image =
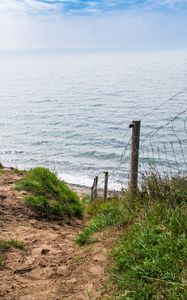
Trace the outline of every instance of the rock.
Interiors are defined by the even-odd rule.
[[[48,249],[42,249],[41,254],[45,255],[51,251]]]

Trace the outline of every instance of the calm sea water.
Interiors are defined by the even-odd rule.
[[[75,183],[90,185],[94,176],[107,170],[111,172],[119,163],[121,154],[129,139],[131,132],[127,125],[134,119],[140,119],[155,107],[177,92],[187,86],[187,51],[139,53],[67,53],[31,52],[19,52],[0,53],[0,160],[4,165],[25,168],[42,165],[55,170],[62,179]],[[146,135],[149,131],[161,125],[187,107],[187,93],[183,93],[147,117],[142,122],[142,136]],[[115,175],[112,180],[113,184],[117,184],[118,179]],[[184,123],[181,119],[179,126],[179,133]],[[150,153],[144,156],[145,161],[151,157]],[[170,158],[172,162],[172,153],[169,153]],[[125,166],[128,170],[128,159]]]

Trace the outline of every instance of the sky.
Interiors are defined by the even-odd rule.
[[[176,48],[187,49],[187,0],[82,0],[0,0],[0,49],[125,49],[129,50],[133,49],[171,49]]]

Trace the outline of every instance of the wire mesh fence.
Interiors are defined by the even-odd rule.
[[[168,116],[160,123],[163,125],[151,124],[145,119],[157,111],[161,110],[162,106],[171,101],[176,100],[181,94],[185,94],[187,97],[187,87],[164,102],[141,119],[141,131],[139,145],[139,149],[137,149],[138,157],[138,183],[140,187],[143,179],[153,173],[159,174],[159,178],[172,178],[179,175],[182,176],[187,176],[187,108],[179,111],[179,107],[172,116]],[[128,189],[132,170],[130,166],[132,158],[132,141],[131,130],[129,127],[125,132],[124,146],[119,163],[113,170],[109,172],[108,185],[109,190],[114,190],[122,191]],[[103,173],[99,178],[98,186],[93,188],[94,189],[98,188],[101,194],[105,181]],[[177,102],[173,104],[176,106]]]
[[[145,136],[143,136],[140,142],[139,161],[139,170],[140,174],[148,175],[154,171],[162,177],[168,177],[170,178],[177,175],[185,176],[187,173],[187,115],[187,110],[183,110],[161,126],[151,131]]]

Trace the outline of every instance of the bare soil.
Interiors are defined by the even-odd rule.
[[[16,191],[14,187],[15,182],[22,177],[9,169],[4,169],[0,177],[0,239],[14,239],[24,242],[26,246],[25,250],[12,249],[5,254],[6,258],[6,265],[0,272],[0,299],[7,300],[70,300],[105,299],[105,293],[102,285],[107,280],[106,271],[106,267],[110,260],[108,255],[111,244],[115,239],[116,234],[115,230],[106,231],[97,235],[99,241],[94,244],[81,247],[77,246],[74,241],[76,236],[84,225],[85,220],[80,221],[76,220],[66,221],[49,221],[38,218],[32,210],[27,207],[24,201],[25,192]]]

